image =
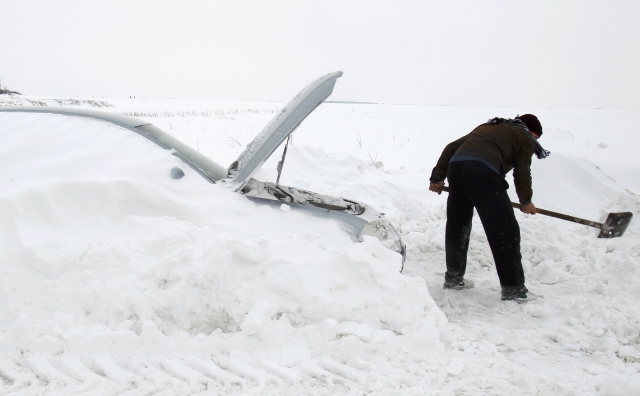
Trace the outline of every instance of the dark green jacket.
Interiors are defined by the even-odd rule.
[[[483,124],[474,129],[471,133],[447,145],[443,151],[432,173],[430,181],[434,183],[445,180],[447,173],[449,162],[454,155],[459,155],[479,157],[492,165],[503,177],[513,168],[514,183],[519,200],[521,204],[527,204],[531,202],[533,192],[530,167],[532,156],[536,149],[536,141],[525,128],[513,123],[501,123],[496,125],[490,124]]]

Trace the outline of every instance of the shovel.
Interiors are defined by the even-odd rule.
[[[599,229],[600,231],[598,238],[612,238],[622,236],[626,230],[630,222],[633,215],[631,212],[609,213],[605,222],[601,223],[583,219],[543,209],[536,208],[536,213],[576,223],[585,225]],[[520,209],[522,205],[518,203],[511,202],[513,207]],[[441,190],[449,192],[449,188],[447,186],[443,186]]]

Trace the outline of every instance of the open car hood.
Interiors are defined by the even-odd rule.
[[[313,81],[303,89],[290,101],[285,105],[279,113],[275,116],[246,148],[229,168],[229,175],[232,179],[233,187],[235,191],[241,190],[253,175],[259,170],[261,166],[312,111],[331,95],[337,79],[342,76],[343,72],[337,71],[323,76]]]

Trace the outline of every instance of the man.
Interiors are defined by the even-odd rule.
[[[520,244],[520,230],[506,190],[509,186],[504,176],[513,169],[514,182],[523,213],[536,214],[536,207],[532,202],[531,157],[535,153],[539,159],[548,156],[549,152],[543,149],[537,141],[542,136],[542,127],[537,117],[528,113],[513,119],[494,118],[476,128],[470,133],[446,146],[432,172],[430,190],[441,195],[445,178],[449,178],[449,196],[447,202],[447,217],[445,247],[447,270],[445,276],[444,289],[458,289],[473,288],[473,281],[464,279],[474,206],[477,211],[484,228],[494,259],[502,290],[502,300],[515,300],[520,303],[533,300],[537,297],[527,290],[521,261]]]

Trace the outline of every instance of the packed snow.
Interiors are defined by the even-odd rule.
[[[169,152],[127,130],[102,121],[52,114],[0,113],[0,394],[125,394],[452,395],[637,395],[640,388],[640,174],[640,141],[634,128],[639,111],[470,108],[324,103],[294,133],[280,181],[285,185],[363,202],[382,212],[396,226],[408,248],[403,274],[397,272],[400,256],[371,237],[357,244],[332,220],[309,216],[285,206],[256,205],[224,183],[211,184]],[[522,253],[528,289],[544,297],[527,305],[500,301],[499,281],[481,224],[474,218],[467,275],[477,286],[464,291],[443,290],[446,196],[428,192],[428,177],[443,147],[491,117],[509,117],[528,112],[538,115],[545,129],[540,143],[553,154],[545,160],[533,159],[534,202],[538,207],[602,222],[610,212],[631,211],[635,216],[623,238],[598,239],[596,229],[539,215],[516,214],[522,231]],[[79,99],[21,98],[17,96],[0,98],[0,105],[58,105],[94,108],[135,116],[153,123],[227,168],[279,110],[282,103],[105,98]],[[275,182],[281,149],[265,163],[255,179]],[[176,166],[186,174],[178,180],[170,176]]]

